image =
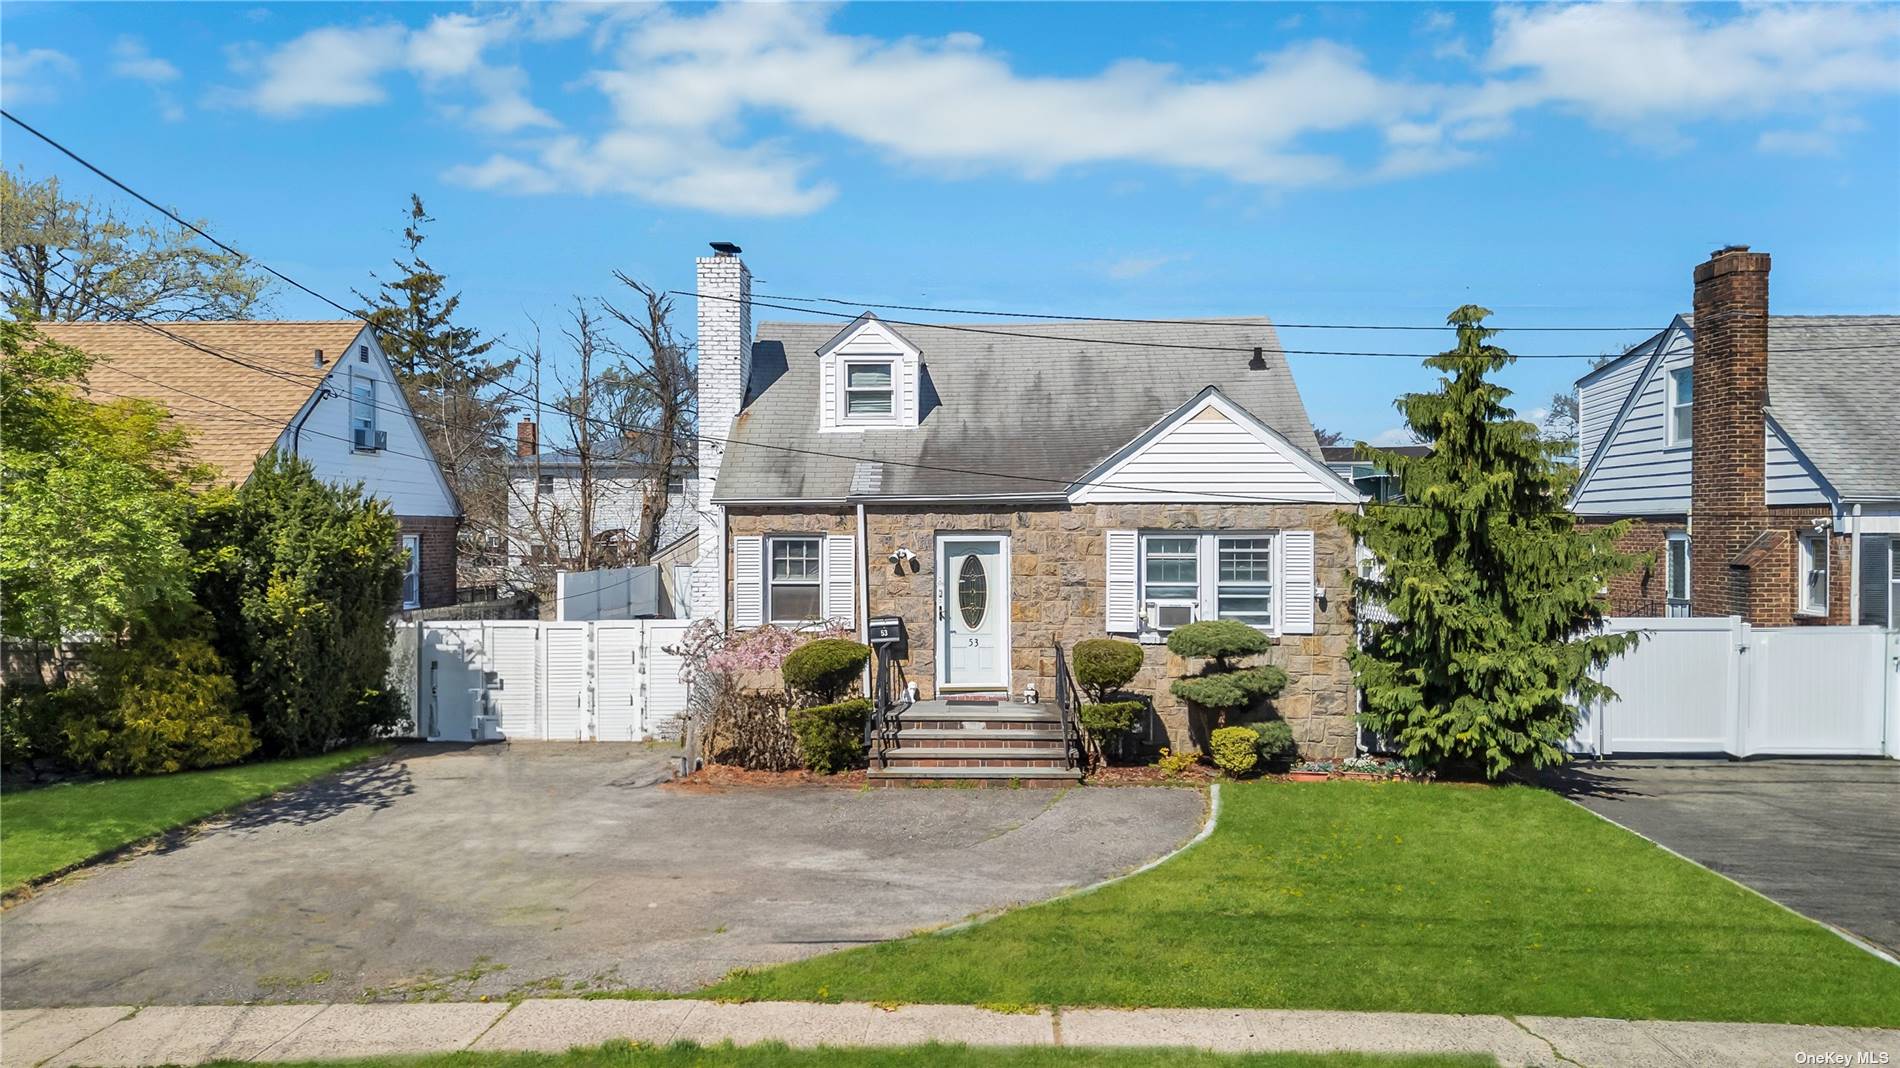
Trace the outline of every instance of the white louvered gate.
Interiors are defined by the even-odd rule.
[[[464,740],[476,737],[476,717],[486,714],[497,717],[502,736],[510,740],[559,741],[636,741],[662,733],[686,708],[687,690],[679,678],[682,659],[664,649],[680,640],[689,622],[669,620],[579,622],[501,621],[447,621],[418,623],[415,697],[418,726],[435,740]]]

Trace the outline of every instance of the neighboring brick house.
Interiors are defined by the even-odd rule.
[[[357,320],[338,321],[248,321],[168,323],[157,329],[133,323],[53,322],[37,324],[44,335],[99,357],[87,385],[100,398],[139,397],[164,405],[190,430],[192,456],[217,468],[231,483],[247,479],[257,460],[274,447],[309,462],[320,479],[339,485],[361,485],[366,494],[386,502],[397,517],[406,566],[400,604],[405,610],[455,604],[458,528],[463,514],[372,330]]]
[[[1768,298],[1770,256],[1740,246],[1721,249],[1695,270],[1693,312],[1578,382],[1581,475],[1571,505],[1588,520],[1631,519],[1623,548],[1655,554],[1651,564],[1611,582],[1613,612],[1633,616],[1741,616],[1753,625],[1900,624],[1900,316],[1770,316]]]
[[[1326,466],[1271,324],[1266,319],[917,325],[887,323],[868,312],[847,323],[750,323],[750,275],[732,245],[698,261],[701,449],[698,615],[718,615],[732,628],[831,621],[861,632],[867,616],[901,616],[910,637],[905,673],[924,695],[1055,693],[1054,647],[1111,634],[1146,643],[1146,663],[1133,688],[1154,700],[1147,742],[1186,750],[1200,744],[1167,681],[1188,669],[1161,644],[1171,628],[1194,618],[1237,618],[1273,637],[1264,660],[1286,668],[1292,683],[1273,703],[1307,756],[1342,757],[1353,751],[1355,692],[1347,660],[1354,634],[1348,602],[1353,547],[1339,519],[1361,496]]]

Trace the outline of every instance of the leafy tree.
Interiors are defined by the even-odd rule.
[[[183,230],[128,223],[110,206],[63,197],[57,177],[34,182],[0,170],[0,273],[7,305],[43,320],[114,320],[130,316],[167,320],[248,319],[264,308],[268,278],[248,268],[241,257],[200,246]]]
[[[57,647],[77,633],[113,638],[152,611],[188,599],[190,591],[189,557],[184,542],[191,502],[190,485],[209,476],[186,457],[187,439],[161,406],[134,399],[95,405],[80,392],[94,359],[81,351],[49,341],[27,321],[0,321],[0,520],[0,625],[6,638]]]
[[[1315,425],[1313,429],[1319,445],[1323,447],[1329,447],[1341,444],[1344,440],[1343,433],[1326,429]]]
[[[421,256],[426,224],[433,222],[418,195],[412,194],[403,235],[404,256],[394,261],[395,279],[380,280],[375,295],[356,294],[368,306],[363,314],[374,327],[450,485],[462,502],[466,518],[465,534],[480,540],[504,527],[506,516],[506,432],[511,406],[497,382],[513,372],[517,360],[489,358],[498,339],[484,339],[476,328],[457,322],[461,294],[448,292],[447,277]]]
[[[1277,695],[1288,684],[1288,675],[1278,666],[1239,667],[1233,659],[1266,652],[1271,642],[1262,632],[1236,620],[1209,620],[1188,624],[1171,631],[1166,645],[1178,657],[1208,661],[1199,674],[1177,679],[1170,683],[1170,691],[1179,698],[1213,711],[1224,724],[1228,715],[1245,709],[1259,700]]]
[[[234,671],[242,704],[264,749],[275,756],[317,753],[339,743],[363,738],[398,721],[398,709],[384,689],[389,662],[389,614],[400,596],[401,566],[396,522],[384,502],[360,494],[360,487],[338,487],[319,480],[305,461],[273,452],[262,458],[243,487],[207,496],[192,538],[199,568],[197,597],[214,618],[217,650]]]
[[[1356,582],[1358,595],[1383,605],[1394,621],[1370,624],[1352,663],[1366,700],[1361,722],[1393,740],[1405,755],[1432,763],[1476,761],[1491,778],[1520,763],[1542,766],[1560,762],[1579,715],[1579,703],[1614,695],[1590,674],[1633,643],[1634,637],[1599,633],[1605,605],[1599,593],[1609,578],[1638,561],[1614,546],[1625,524],[1583,530],[1563,505],[1576,473],[1558,460],[1565,446],[1542,440],[1535,425],[1518,420],[1504,402],[1511,392],[1487,377],[1515,360],[1506,350],[1487,343],[1486,309],[1466,305],[1447,319],[1458,331],[1458,347],[1425,362],[1443,373],[1437,391],[1404,395],[1396,404],[1414,433],[1434,446],[1429,456],[1411,457],[1371,450],[1373,457],[1399,480],[1405,504],[1371,504],[1343,521],[1376,558],[1376,577]]]

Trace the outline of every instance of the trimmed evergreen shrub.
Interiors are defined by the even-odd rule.
[[[807,643],[792,652],[785,658],[781,671],[787,687],[795,694],[812,699],[821,704],[835,703],[853,689],[869,659],[870,651],[866,645],[845,638],[822,638]]]
[[[797,739],[805,766],[820,774],[834,774],[858,765],[864,756],[864,731],[873,704],[866,698],[853,698],[841,702],[793,710],[789,715],[790,727]]]
[[[1128,685],[1141,669],[1144,657],[1141,647],[1134,642],[1103,638],[1078,642],[1073,649],[1073,669],[1076,681],[1094,703],[1107,703],[1111,694]]]
[[[1261,764],[1275,764],[1291,762],[1297,755],[1297,749],[1290,726],[1284,721],[1275,719],[1243,725],[1254,731],[1258,739],[1256,749]]]
[[[1235,620],[1210,620],[1187,624],[1174,630],[1167,639],[1168,649],[1178,656],[1190,658],[1228,658],[1264,652],[1271,646],[1271,640],[1266,635],[1252,627]]]
[[[1235,777],[1241,776],[1252,770],[1259,759],[1257,749],[1260,737],[1252,728],[1243,726],[1232,726],[1215,729],[1210,736],[1210,756],[1217,767]]]
[[[218,766],[239,761],[259,746],[247,719],[236,710],[237,688],[210,644],[199,638],[151,638],[104,658],[101,667],[104,700],[95,713],[71,716],[64,725],[69,759],[78,767],[113,775],[144,775]]]
[[[1145,705],[1141,700],[1123,701],[1085,704],[1081,706],[1080,715],[1082,726],[1092,739],[1104,741],[1126,732],[1133,730]]]

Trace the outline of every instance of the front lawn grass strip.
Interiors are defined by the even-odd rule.
[[[386,763],[392,758],[393,745],[384,744],[354,747],[365,751],[360,757],[327,769],[309,777],[240,800],[194,817],[185,822],[135,838],[47,872],[31,876],[0,892],[0,913],[32,898],[47,887],[79,872],[139,856],[163,847],[178,845],[197,835],[209,824],[352,769]],[[171,774],[178,775],[212,774],[225,769],[212,768]],[[58,785],[33,789],[56,789]],[[121,780],[94,780],[107,783]],[[73,784],[82,787],[93,783]]]

